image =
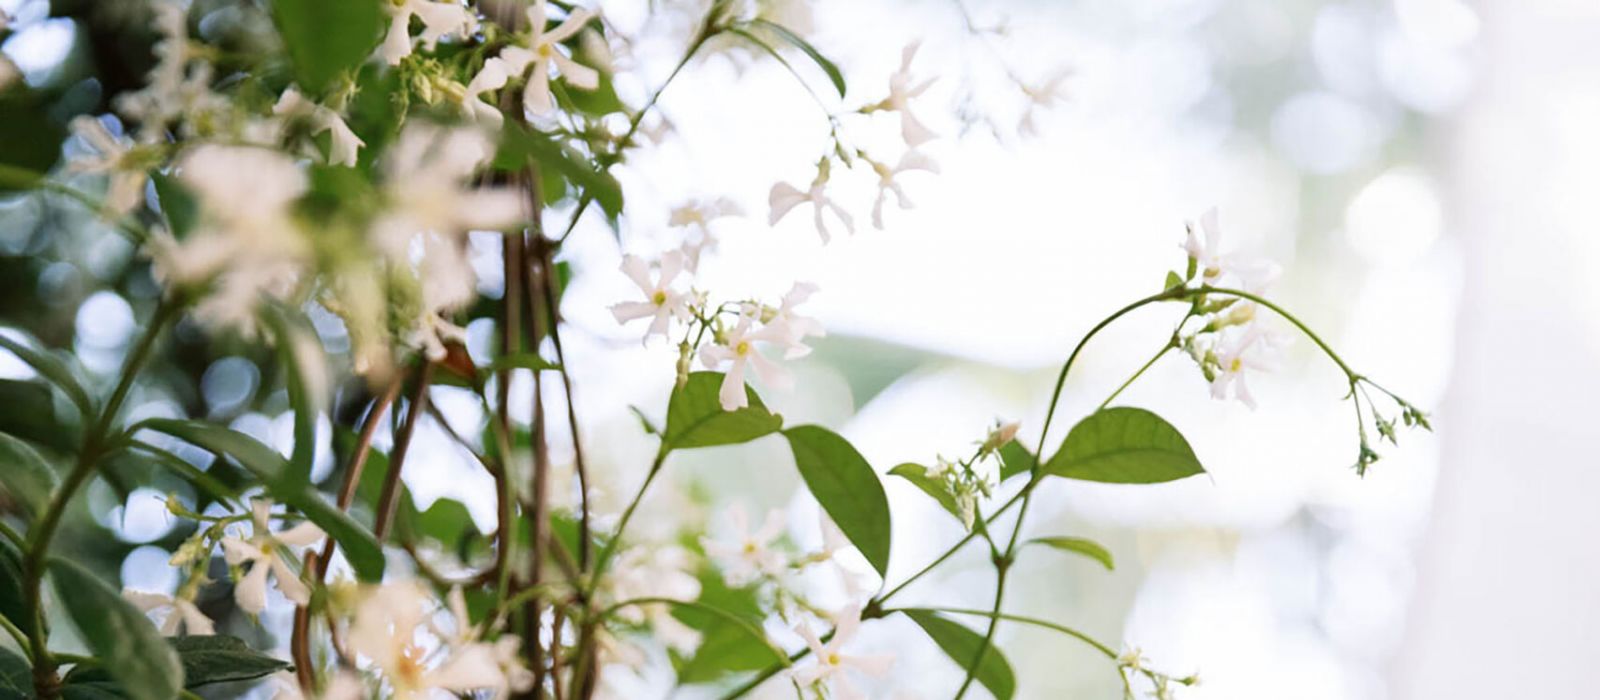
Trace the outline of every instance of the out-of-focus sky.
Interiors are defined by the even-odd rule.
[[[828,131],[814,100],[776,64],[721,55],[691,64],[660,103],[673,131],[622,170],[633,217],[623,223],[625,250],[647,254],[677,242],[666,226],[668,208],[689,197],[732,197],[749,216],[716,224],[723,246],[698,281],[722,298],[779,295],[797,278],[821,285],[811,307],[831,332],[814,357],[796,364],[797,388],[763,393],[791,422],[816,421],[843,431],[879,469],[966,450],[996,418],[1020,420],[1032,445],[1059,361],[1095,320],[1159,286],[1167,270],[1182,267],[1183,222],[1217,205],[1229,248],[1278,260],[1287,270],[1271,295],[1300,314],[1356,367],[1437,414],[1438,436],[1409,433],[1361,480],[1354,475],[1354,421],[1339,376],[1302,337],[1271,374],[1252,379],[1260,409],[1213,401],[1193,364],[1169,356],[1119,401],[1159,411],[1187,434],[1212,476],[1153,488],[1054,483],[1031,514],[1029,533],[1093,536],[1115,552],[1116,573],[1040,551],[1023,560],[1006,610],[1060,621],[1139,649],[1160,669],[1203,676],[1187,698],[1351,700],[1576,696],[1597,649],[1599,564],[1590,541],[1594,460],[1584,424],[1600,341],[1592,209],[1600,144],[1600,6],[1580,0],[1463,3],[1459,0],[1107,0],[967,2],[973,26],[1006,26],[1005,35],[975,34],[953,1],[821,0],[804,32],[846,71],[850,107],[880,98],[907,42],[921,41],[914,71],[937,79],[917,111],[941,137],[924,147],[943,172],[903,178],[914,209],[889,208],[883,232],[870,228],[871,175],[836,173],[831,190],[853,211],[859,231],[822,247],[802,211],[769,229],[765,195],[776,180],[805,185]],[[620,484],[599,501],[624,495],[653,448],[622,405],[659,409],[671,381],[672,350],[637,345],[635,329],[618,329],[604,307],[630,294],[612,238],[598,225],[581,229],[568,254],[583,273],[566,300],[578,394],[599,469]],[[806,537],[816,506],[796,499],[783,452],[761,443],[675,461],[680,482],[717,480],[719,499],[791,509],[797,536]],[[1007,626],[998,637],[1029,697],[1115,697],[1120,687],[1105,662],[1060,636]],[[1093,344],[1064,394],[1064,419],[1083,416],[1165,340],[1171,314],[1151,310]],[[466,501],[486,526],[492,518],[491,487],[438,432],[423,428],[412,462],[442,465],[409,481],[420,503],[446,496]],[[909,574],[960,536],[959,528],[910,487],[890,481],[896,531],[894,580]],[[862,643],[901,653],[894,685],[934,693],[960,679],[932,644],[908,644],[893,621],[866,632]],[[993,579],[977,552],[910,592],[920,602],[984,608]],[[653,23],[632,50],[643,74],[618,81],[634,104],[671,68],[683,31]],[[132,330],[126,302],[97,294],[77,311],[86,363]],[[1015,135],[1022,98],[1005,74],[1040,82],[1066,69],[1062,104],[1035,117],[1038,137]],[[60,27],[39,21],[3,47],[25,71],[53,66]],[[156,491],[126,505],[124,539],[147,542],[164,531]],[[849,132],[853,142],[892,161],[901,149],[893,117],[880,116]],[[254,369],[221,367],[205,392],[213,405],[256,391]],[[159,550],[137,549],[123,568],[130,586],[166,588]],[[289,437],[284,419],[247,414],[235,426],[282,442]],[[480,419],[471,403],[442,388],[434,396],[463,426]],[[606,2],[620,28],[641,29],[640,2]],[[963,128],[960,112],[987,114],[999,127]],[[648,507],[669,515],[683,503],[660,497]],[[824,80],[800,60],[796,66],[826,96]]]

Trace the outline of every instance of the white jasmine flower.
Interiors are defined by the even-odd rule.
[[[409,33],[412,17],[420,18],[424,26],[421,38],[424,49],[432,51],[440,39],[449,36],[464,38],[477,31],[478,19],[472,10],[456,2],[436,2],[429,0],[393,0],[384,4],[391,17],[390,27],[379,52],[389,65],[396,65],[405,57],[413,52],[413,39]]]
[[[453,633],[438,635],[454,648],[458,666],[484,667],[486,659],[499,668],[503,682],[493,687],[497,699],[504,698],[515,692],[524,692],[532,688],[535,680],[533,672],[523,663],[521,638],[515,635],[503,635],[492,642],[481,641],[481,632],[471,626],[464,595],[459,587],[452,587],[447,596],[447,605],[452,617]],[[471,658],[470,663],[465,663],[458,660]]]
[[[668,226],[686,228],[685,239],[680,249],[684,253],[684,268],[692,272],[697,271],[701,256],[706,252],[715,250],[718,242],[710,228],[711,222],[719,218],[744,215],[743,211],[737,204],[726,198],[718,198],[714,200],[691,200],[671,210]]]
[[[126,215],[140,206],[144,199],[145,187],[148,177],[144,168],[126,162],[133,145],[132,141],[124,136],[113,135],[100,119],[85,115],[74,118],[71,123],[71,131],[94,150],[94,155],[72,159],[68,164],[68,172],[106,174],[109,180],[105,197],[105,209],[119,216]]]
[[[139,610],[147,614],[153,613],[160,622],[159,629],[162,636],[176,636],[180,631],[180,626],[184,633],[194,635],[215,635],[214,623],[190,600],[164,594],[126,589],[122,593],[122,597]]]
[[[872,212],[872,220],[874,227],[880,230],[884,228],[882,213],[884,203],[891,191],[895,196],[900,209],[909,209],[912,205],[900,184],[894,179],[901,173],[918,170],[933,173],[939,173],[939,165],[926,155],[916,151],[907,151],[893,169],[884,164],[874,161],[868,161],[879,178],[877,197]]]
[[[1018,133],[1023,136],[1034,136],[1038,134],[1035,118],[1038,111],[1051,109],[1064,98],[1061,85],[1072,73],[1069,69],[1058,70],[1042,83],[1033,85],[1021,84],[1021,89],[1028,100],[1018,124]]]
[[[810,203],[813,207],[815,228],[825,244],[831,240],[831,234],[824,220],[823,214],[825,209],[831,211],[839,220],[850,234],[854,233],[853,221],[849,213],[825,195],[825,187],[829,177],[828,161],[824,160],[819,167],[818,175],[806,192],[782,181],[774,185],[769,194],[769,204],[770,208],[769,225],[775,225],[790,211],[802,203]]]
[[[277,151],[248,147],[204,145],[193,149],[177,163],[178,178],[197,198],[200,216],[196,227],[181,243],[166,234],[154,235],[147,243],[158,282],[183,285],[209,284],[209,294],[196,306],[196,316],[212,326],[237,328],[249,337],[255,330],[255,311],[263,297],[283,298],[292,291],[310,256],[310,245],[291,217],[290,207],[308,188],[306,176],[295,162]]]
[[[511,46],[502,50],[498,56],[488,59],[467,87],[468,99],[474,100],[482,93],[504,87],[511,78],[527,75],[523,96],[523,106],[536,114],[544,114],[552,109],[549,81],[552,69],[574,88],[592,90],[599,86],[599,74],[594,69],[576,62],[559,50],[559,44],[582,29],[594,15],[584,8],[575,8],[561,24],[547,32],[547,0],[537,0],[526,10],[530,32],[529,47]]]
[[[314,133],[328,132],[330,136],[329,164],[353,167],[357,164],[359,151],[366,144],[350,128],[344,119],[334,110],[306,99],[297,89],[290,87],[283,93],[273,109],[275,115],[292,118],[303,118],[308,120]]]
[[[690,553],[678,545],[632,547],[619,555],[606,584],[611,602],[650,597],[694,601],[701,591],[700,581],[688,572],[692,564]],[[628,606],[618,610],[617,617],[634,624],[648,624],[654,636],[670,648],[690,651],[700,642],[700,634],[674,617],[670,607],[652,604]]]
[[[708,369],[719,370],[726,362],[728,366],[718,395],[724,410],[731,411],[746,407],[748,403],[744,382],[746,367],[752,367],[764,383],[781,388],[789,385],[790,378],[787,372],[760,353],[755,346],[757,341],[783,345],[790,344],[791,333],[784,325],[768,325],[756,330],[751,329],[753,319],[748,315],[743,315],[734,328],[721,334],[717,344],[704,346],[700,352],[701,361]]]
[[[820,289],[817,285],[807,282],[795,282],[789,291],[783,296],[779,306],[766,321],[767,327],[777,329],[782,338],[779,342],[785,346],[785,359],[796,359],[807,355],[813,350],[802,342],[808,336],[823,337],[827,335],[821,323],[814,318],[796,314],[796,307],[807,300]]]
[[[1224,270],[1224,259],[1220,252],[1220,244],[1222,236],[1218,220],[1217,208],[1213,207],[1202,214],[1198,222],[1187,222],[1186,227],[1186,239],[1183,246],[1190,259],[1194,260],[1207,283],[1220,278]]]
[[[687,322],[691,317],[689,306],[691,295],[672,289],[672,284],[684,267],[684,256],[679,251],[672,251],[663,255],[659,261],[656,279],[652,281],[648,264],[638,257],[631,255],[624,256],[620,269],[636,284],[645,297],[645,301],[620,302],[611,306],[611,310],[618,323],[624,324],[635,319],[652,318],[652,322],[645,335],[646,340],[653,335],[667,336],[672,318]]]
[[[915,83],[910,71],[911,64],[920,46],[920,42],[914,42],[903,49],[901,66],[890,78],[889,88],[890,94],[882,103],[884,108],[897,112],[900,116],[902,136],[908,146],[914,148],[937,136],[917,118],[910,108],[910,100],[923,94],[935,80],[929,79],[920,83]]]
[[[465,336],[460,329],[444,319],[447,315],[469,304],[476,296],[475,276],[465,250],[465,233],[470,230],[501,230],[512,226],[526,218],[522,194],[507,188],[477,188],[470,185],[473,175],[494,155],[494,142],[480,129],[443,127],[415,121],[402,132],[384,164],[385,182],[382,190],[389,205],[370,231],[376,247],[392,261],[416,274],[421,296],[417,319],[403,337],[409,345],[424,349],[432,359],[443,358],[445,342]]]
[[[304,522],[280,533],[271,532],[270,525],[272,502],[264,499],[255,499],[252,503],[252,533],[249,539],[232,536],[225,537],[221,542],[227,564],[237,567],[249,563],[251,567],[235,585],[235,597],[240,608],[252,614],[258,614],[266,608],[267,592],[266,585],[269,571],[283,595],[299,606],[310,602],[310,590],[284,560],[284,548],[309,546],[321,541],[325,536],[322,530],[310,522]]]
[[[509,684],[491,645],[468,645],[465,649],[454,650],[429,644],[427,637],[434,632],[428,620],[436,605],[414,582],[396,582],[378,587],[359,606],[349,631],[350,646],[354,651],[370,660],[382,673],[395,700],[428,700],[436,689],[460,694],[477,690],[503,691]]]
[[[1256,409],[1256,403],[1248,389],[1245,379],[1245,370],[1269,370],[1273,365],[1263,356],[1270,351],[1271,338],[1258,326],[1254,325],[1238,329],[1223,340],[1216,354],[1217,368],[1209,389],[1214,399],[1224,400],[1231,395],[1252,410]]]
[[[837,612],[834,616],[835,633],[832,639],[824,645],[806,621],[801,620],[796,630],[805,640],[815,659],[814,664],[793,671],[796,682],[803,686],[828,685],[839,700],[865,700],[865,695],[849,681],[846,671],[851,670],[876,676],[885,675],[894,659],[893,655],[846,655],[842,650],[859,628],[861,612],[860,606],[851,606]]]
[[[747,585],[765,576],[777,576],[786,569],[786,560],[782,553],[770,548],[784,530],[784,516],[781,510],[770,511],[760,529],[750,531],[748,514],[742,504],[733,504],[727,512],[731,532],[736,533],[731,542],[709,539],[701,540],[706,552],[716,561],[729,585],[737,586]]]

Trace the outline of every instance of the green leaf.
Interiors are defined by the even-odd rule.
[[[902,612],[916,622],[941,649],[959,666],[964,669],[971,668],[983,646],[984,637],[971,629],[926,610],[903,610]],[[1015,691],[1015,678],[1011,667],[1000,650],[992,645],[985,651],[974,677],[995,696],[996,700],[1011,700]]]
[[[273,305],[264,316],[276,339],[277,353],[287,372],[286,387],[294,418],[293,447],[286,476],[302,483],[309,483],[315,454],[318,418],[327,405],[329,386],[327,361],[320,340],[304,315],[297,311]]]
[[[1064,537],[1047,537],[1031,539],[1028,544],[1042,544],[1059,550],[1071,552],[1083,555],[1098,561],[1108,570],[1114,570],[1114,562],[1112,554],[1103,546],[1086,538]]]
[[[519,171],[528,166],[530,160],[538,162],[543,174],[555,173],[580,188],[599,205],[604,213],[614,221],[620,213],[624,202],[620,184],[608,171],[600,168],[577,150],[560,142],[550,134],[515,123],[506,123],[501,130],[501,139],[493,164],[494,168],[504,171]]]
[[[963,519],[959,507],[953,496],[945,487],[943,481],[929,477],[925,466],[914,463],[903,463],[891,469],[888,473],[903,478],[937,501],[944,509],[959,520]]]
[[[750,25],[768,29],[781,38],[802,51],[826,74],[841,98],[845,96],[847,87],[841,72],[835,64],[824,56],[806,40],[786,27],[768,20],[757,18]]]
[[[891,548],[891,519],[886,495],[876,474],[866,460],[841,436],[819,426],[800,426],[783,431],[789,441],[800,473],[808,488],[836,524],[880,574],[886,575]]]
[[[79,424],[66,421],[56,411],[54,398],[49,387],[40,382],[0,379],[0,432],[5,432],[61,452],[74,452],[79,446]]]
[[[0,92],[0,192],[26,189],[35,185],[55,164],[60,157],[62,140],[67,136],[64,128],[48,116],[45,101],[35,92],[17,87]]]
[[[173,700],[183,687],[184,671],[177,654],[166,644],[153,624],[138,610],[124,600],[116,590],[79,565],[68,560],[54,559],[49,565],[58,598],[78,628],[85,643],[95,656],[103,661],[105,667],[131,700]]]
[[[292,667],[290,663],[252,649],[241,639],[224,635],[188,635],[166,639],[167,643],[178,656],[182,668],[185,687],[191,689],[213,684],[255,680]],[[120,698],[119,690],[104,666],[76,668],[66,679],[67,684],[105,690]]]
[[[1115,407],[1098,411],[1073,427],[1059,450],[1045,465],[1045,473],[1070,478],[1096,482],[1142,484],[1167,482],[1205,472],[1187,442],[1175,428],[1152,412],[1132,407]]]
[[[12,435],[0,432],[0,484],[35,515],[41,513],[47,506],[57,482],[55,472],[40,454],[28,443]]]
[[[535,371],[560,369],[560,365],[546,360],[536,353],[518,353],[495,358],[484,370],[491,373],[509,369],[527,369]]]
[[[173,453],[144,443],[135,441],[133,445],[136,451],[132,453],[144,458],[148,458],[150,462],[171,472],[205,492],[213,498],[231,507],[240,506],[238,491],[219,480],[210,473],[200,469]]]
[[[0,646],[0,700],[27,700],[35,697],[32,684],[31,668],[26,659]]]
[[[88,683],[68,683],[62,689],[62,700],[126,700],[126,696],[111,681],[99,681]]]
[[[1017,440],[1012,440],[1000,448],[999,455],[1002,465],[1000,476],[1002,482],[1014,476],[1021,474],[1031,474],[1037,467],[1037,460],[1032,453]]]
[[[715,372],[696,372],[690,374],[685,385],[673,391],[669,404],[663,441],[668,450],[743,443],[778,431],[782,426],[782,417],[769,412],[754,391],[746,385],[747,407],[732,411],[724,411],[718,395],[725,375]]]
[[[214,636],[186,636],[173,638],[169,641],[178,654],[184,670],[186,687],[192,688],[215,683],[244,681],[260,678],[291,667],[288,663],[252,649],[243,641],[234,637],[218,635]]]
[[[679,682],[689,684],[718,680],[731,672],[757,670],[778,662],[780,658],[771,643],[760,631],[764,615],[755,586],[730,588],[716,568],[707,566],[698,571],[701,591],[694,605],[673,605],[672,616],[689,627],[701,632],[701,644],[687,657],[673,656]]]
[[[79,381],[77,376],[60,357],[47,351],[36,349],[28,344],[20,342],[4,334],[0,334],[0,347],[10,352],[29,365],[42,376],[62,391],[84,416],[90,416],[94,414],[93,402]]]
[[[26,628],[25,624],[23,558],[21,551],[8,539],[0,538],[0,614],[19,628]]]
[[[289,474],[287,462],[274,451],[248,435],[203,422],[168,419],[151,419],[139,424],[146,428],[178,437],[220,456],[230,457],[261,480],[274,499],[299,511],[321,528],[339,544],[361,581],[380,581],[386,562],[381,546],[371,533],[357,523],[347,514],[333,507],[311,486]]]
[[[196,225],[199,217],[197,201],[188,189],[169,174],[156,172],[151,175],[161,213],[165,215],[170,231],[175,239],[182,241]]]
[[[339,75],[362,64],[372,53],[378,42],[384,19],[379,0],[273,0],[272,5],[274,19],[288,52],[296,79],[300,86],[313,96],[323,91]]]
[[[1166,276],[1164,283],[1163,291],[1172,289],[1178,287],[1183,286],[1185,282],[1184,278],[1174,271],[1169,271]]]

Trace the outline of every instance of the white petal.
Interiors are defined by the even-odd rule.
[[[235,584],[235,599],[240,608],[250,614],[258,614],[266,609],[267,587],[267,578],[270,568],[266,563],[258,560],[252,567],[250,571]]]
[[[611,310],[618,323],[626,323],[633,320],[654,316],[659,308],[655,304],[647,302],[621,302],[610,306]]]
[[[215,631],[213,622],[191,602],[186,600],[177,600],[176,605],[176,616],[181,616],[185,629],[185,633],[193,635],[214,635]]]
[[[380,48],[380,53],[389,65],[398,65],[403,58],[411,54],[413,49],[411,37],[409,31],[411,13],[407,11],[402,11],[397,13],[392,17],[389,30]]]
[[[895,655],[889,654],[854,656],[847,656],[842,660],[843,664],[868,674],[876,676],[881,676],[888,673],[895,659]]]
[[[310,602],[310,590],[305,584],[280,557],[275,556],[270,559],[270,565],[273,572],[277,587],[287,599],[299,605],[304,605]],[[259,562],[256,567],[261,567]]]
[[[935,138],[936,134],[927,127],[909,110],[900,110],[902,137],[908,147],[915,148]]]
[[[542,43],[558,43],[570,37],[583,28],[591,18],[592,14],[584,8],[575,8],[565,21],[560,24],[556,29],[544,34],[540,38]]]
[[[727,372],[719,391],[719,397],[722,408],[726,411],[732,411],[744,408],[749,404],[744,384],[744,373],[746,362],[741,358],[735,360]]]
[[[315,523],[303,522],[288,530],[281,532],[276,535],[277,540],[287,546],[296,547],[308,546],[322,540],[326,535]]]
[[[225,560],[230,566],[237,566],[247,561],[254,561],[264,558],[265,554],[255,546],[239,538],[233,537],[225,537],[221,542]]]
[[[566,57],[559,53],[555,53],[552,57],[559,73],[566,81],[572,87],[587,91],[596,89],[599,85],[599,73],[594,69]]]
[[[539,59],[534,61],[532,69],[529,73],[523,95],[524,107],[536,114],[547,114],[553,107],[550,92],[547,60]]]
[[[140,611],[148,613],[159,608],[173,606],[175,605],[173,598],[163,594],[146,592],[134,590],[125,590],[121,593],[123,599],[127,601]]]
[[[808,195],[785,181],[774,184],[769,194],[769,204],[770,208],[769,225],[775,225],[796,206],[810,199]]]

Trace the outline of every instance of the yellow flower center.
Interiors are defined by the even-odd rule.
[[[554,53],[554,47],[552,43],[542,43],[536,48],[536,52],[541,59],[550,59]]]
[[[827,656],[827,662],[829,665],[838,666],[841,662],[841,658],[837,652],[830,652]]]
[[[653,303],[658,306],[662,306],[667,302],[668,296],[664,290],[657,290],[651,297]]]
[[[758,549],[758,547],[756,543],[752,541],[745,541],[743,548],[743,552],[747,555],[752,555],[756,553]]]
[[[734,351],[737,355],[742,356],[749,354],[751,347],[749,341],[741,341],[734,346]]]
[[[1236,373],[1242,371],[1242,358],[1234,358],[1229,366],[1229,371]]]
[[[415,688],[420,687],[425,670],[422,662],[423,650],[414,644],[406,644],[396,660],[396,667],[393,671],[393,680],[396,685],[407,688]]]

